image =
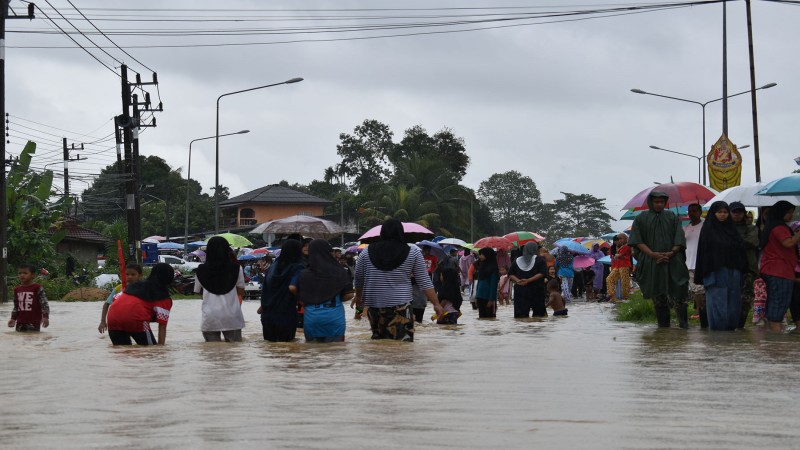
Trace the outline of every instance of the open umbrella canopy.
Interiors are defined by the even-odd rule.
[[[283,234],[290,234],[297,233],[309,237],[328,239],[340,235],[345,231],[338,223],[312,216],[300,215],[296,215],[259,224],[249,234],[260,234],[264,233]]]
[[[186,244],[190,247],[199,247],[207,245],[207,242],[205,241],[196,241],[192,242],[188,242],[190,243]]]
[[[611,257],[612,256],[608,255],[601,258],[596,261],[599,262],[605,265],[611,265]],[[635,266],[637,264],[637,260],[634,258],[632,258],[632,264]]]
[[[247,238],[231,233],[223,233],[215,236],[223,237],[232,247],[239,248],[249,246],[253,244]]]
[[[579,256],[574,258],[573,265],[574,268],[578,268],[582,269],[590,267],[595,263],[595,259],[587,256]]]
[[[423,226],[412,222],[402,222],[405,238],[407,242],[416,242],[424,239],[428,239],[434,236],[434,233]],[[380,234],[382,225],[377,225],[366,232],[358,239],[363,243],[368,243],[380,241]]]
[[[460,239],[456,238],[446,238],[436,242],[440,245],[451,245],[460,247],[464,247],[468,244],[466,242]]]
[[[514,231],[516,232],[509,233],[503,236],[505,238],[511,241],[518,246],[523,246],[529,242],[541,243],[545,240],[544,236],[533,232],[525,231]]]
[[[605,240],[608,241],[612,241],[614,237],[615,237],[620,233],[618,232],[609,232],[611,233],[607,233],[600,236],[600,238]]]
[[[166,240],[166,237],[157,235],[147,237],[143,239],[143,241],[148,242],[162,242]]]
[[[753,207],[772,206],[776,201],[784,200],[796,205],[800,205],[800,195],[759,195],[757,193],[766,187],[768,183],[757,182],[748,186],[736,186],[725,190],[721,192],[708,201],[705,206],[708,207],[713,203],[717,201],[724,201],[728,203],[737,202],[741,202],[744,206]]]
[[[715,196],[715,193],[704,186],[691,182],[678,182],[674,183],[666,183],[646,188],[637,194],[623,206],[622,210],[631,209],[641,210],[648,209],[647,200],[652,191],[663,192],[668,195],[668,206],[671,208],[677,206],[687,206],[694,203],[697,203],[702,205]]]
[[[250,261],[257,260],[265,256],[264,254],[249,253],[249,254],[240,255],[237,259],[240,261]]]
[[[180,244],[172,242],[163,242],[157,244],[157,248],[161,250],[162,249],[182,249],[185,247],[181,244]]]
[[[416,243],[417,246],[421,248],[424,246],[428,246],[431,250],[431,254],[441,261],[446,255],[443,247],[438,243],[431,241],[423,240]]]
[[[758,195],[767,196],[796,195],[800,195],[800,174],[795,174],[779,178],[768,183],[761,189],[757,193]]]
[[[489,236],[480,239],[473,244],[473,248],[491,248],[498,249],[511,250],[514,246],[513,242],[503,237],[497,236]]]
[[[562,239],[556,242],[557,247],[550,252],[554,254],[561,247],[565,247],[571,252],[578,254],[588,254],[589,250],[580,243],[575,241],[571,239],[567,240]]]

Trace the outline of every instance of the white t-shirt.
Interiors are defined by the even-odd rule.
[[[201,331],[206,332],[238,330],[245,328],[245,323],[240,303],[238,297],[237,288],[244,288],[245,286],[243,273],[240,267],[237,282],[233,289],[224,295],[213,294],[207,290],[203,290]],[[194,291],[199,292],[202,286],[198,278],[195,279]]]
[[[693,225],[690,223],[683,227],[686,239],[686,265],[689,270],[695,270],[697,251],[701,229],[702,229],[703,222]]]

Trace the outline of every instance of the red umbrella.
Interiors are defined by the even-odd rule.
[[[490,248],[510,250],[512,249],[514,245],[513,242],[504,237],[494,236],[488,236],[480,239],[473,244],[473,248]]]
[[[668,207],[685,206],[695,203],[703,205],[716,195],[715,193],[704,186],[691,182],[678,182],[676,183],[668,183],[652,186],[636,194],[622,209],[625,210],[632,208],[637,210],[648,209],[647,200],[650,193],[654,191],[666,193],[669,198],[667,203]]]

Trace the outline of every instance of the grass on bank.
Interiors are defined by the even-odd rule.
[[[652,300],[644,299],[640,291],[631,293],[629,301],[617,305],[617,316],[615,320],[640,323],[657,323],[657,320]],[[695,323],[699,325],[699,319],[690,319],[696,312],[692,301],[688,301],[689,324]],[[671,318],[674,323],[678,321],[673,308],[671,311]],[[752,323],[752,307],[746,322],[748,324]]]

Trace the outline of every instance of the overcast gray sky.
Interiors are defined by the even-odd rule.
[[[476,31],[378,39],[194,48],[128,48],[131,55],[157,72],[165,112],[157,114],[157,126],[140,135],[141,154],[162,156],[171,166],[186,168],[190,140],[214,135],[215,101],[220,94],[302,76],[306,81],[223,98],[220,110],[220,133],[249,129],[250,134],[221,139],[220,182],[234,195],[282,180],[303,183],[322,178],[323,169],[337,162],[338,133],[349,132],[366,118],[388,123],[399,142],[404,130],[419,123],[431,133],[447,126],[464,139],[471,163],[463,183],[475,189],[492,174],[514,169],[534,179],[546,202],[561,197],[560,192],[589,193],[607,200],[608,212],[618,218],[624,202],[655,181],[697,181],[697,160],[650,149],[649,144],[699,156],[702,151],[702,115],[698,105],[631,93],[631,88],[704,102],[722,97],[722,4],[711,4],[638,14],[534,25],[534,21],[483,24],[489,26],[526,23],[530,25]],[[10,154],[17,154],[28,133],[43,137],[40,163],[60,161],[59,144],[62,133],[72,142],[89,141],[113,132],[112,117],[120,112],[120,79],[61,34],[29,34],[7,33],[6,72],[7,112],[12,113]],[[646,4],[582,1],[568,6],[553,0],[530,0],[449,2],[438,0],[414,1],[137,1],[138,10],[112,11],[130,7],[131,2],[71,0],[101,30],[274,28],[377,23],[370,19],[320,20],[332,16],[405,16],[382,23],[418,22],[414,15],[513,14]],[[798,153],[793,128],[800,122],[797,48],[800,7],[754,0],[753,17],[757,87],[775,81],[779,86],[758,92],[758,109],[762,180],[767,181],[792,172]],[[364,37],[419,31],[454,31],[466,26],[370,32],[194,37],[109,36],[120,46],[208,44]],[[750,89],[744,1],[728,3],[728,94]],[[738,145],[754,144],[749,94],[729,100],[729,138]],[[214,139],[194,144],[192,174],[207,190],[214,185]],[[87,148],[88,160],[70,166],[77,176],[94,173],[115,160],[113,140]],[[248,22],[152,22],[108,21],[123,14],[140,18],[264,18]],[[721,101],[707,106],[707,146],[721,134]],[[9,20],[8,30],[54,30],[54,26],[38,11],[35,21]],[[756,181],[752,148],[743,149],[743,184]],[[459,6],[488,10],[343,11],[355,8],[444,8]],[[148,71],[117,49],[105,50],[149,78]],[[55,8],[72,19],[78,15],[66,0],[49,0]],[[119,64],[95,48],[92,53],[116,71]],[[164,12],[162,8],[219,10]],[[84,20],[72,22],[84,31],[92,30]],[[111,45],[101,36],[89,36],[99,45]],[[21,15],[25,4],[16,0],[11,5]],[[71,191],[81,191],[86,185],[76,179]],[[58,15],[44,3],[37,2],[54,19]],[[41,49],[16,46],[68,47]],[[90,46],[80,35],[74,38]]]

